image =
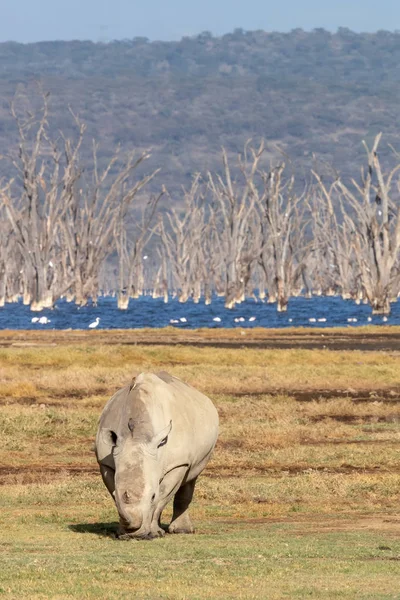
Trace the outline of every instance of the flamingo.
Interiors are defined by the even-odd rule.
[[[95,328],[99,325],[100,319],[99,317],[96,317],[96,320],[88,325],[88,328],[94,329]]]

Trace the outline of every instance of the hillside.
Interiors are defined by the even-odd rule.
[[[43,89],[51,91],[52,127],[73,136],[73,121],[68,111],[68,105],[88,124],[88,140],[94,136],[100,143],[100,156],[104,161],[118,144],[124,148],[153,149],[150,167],[163,167],[153,185],[153,190],[165,183],[172,192],[188,182],[193,172],[218,168],[221,145],[238,154],[247,138],[266,137],[272,157],[278,146],[286,152],[299,172],[306,172],[315,159],[329,163],[346,175],[356,174],[363,157],[362,139],[370,140],[379,130],[384,132],[384,142],[399,148],[400,52],[400,33],[357,34],[342,28],[335,35],[320,29],[308,33],[298,29],[289,33],[245,32],[240,30],[216,39],[206,32],[196,37],[184,38],[179,42],[150,42],[144,38],[103,43],[83,41],[34,43],[26,45],[10,42],[0,44],[0,154],[8,151],[17,141],[16,128],[8,108],[16,91],[31,98],[36,94],[35,81],[41,81]],[[84,152],[91,151],[89,141]],[[1,173],[6,167],[0,162]]]

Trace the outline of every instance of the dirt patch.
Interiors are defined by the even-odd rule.
[[[356,445],[363,444],[384,445],[388,444],[392,446],[395,445],[400,445],[400,441],[389,439],[374,439],[370,440],[348,439],[336,439],[314,440],[304,440],[300,443],[303,445],[312,446],[339,445]]]
[[[361,467],[349,464],[342,464],[335,467],[327,467],[323,465],[314,465],[311,467],[307,465],[267,465],[269,466],[241,463],[243,464],[237,464],[233,467],[229,469],[222,467],[218,467],[208,466],[206,472],[202,474],[202,477],[217,478],[250,478],[256,475],[267,475],[273,477],[278,477],[283,475],[290,476],[296,476],[302,474],[320,473],[329,474],[341,474],[345,475],[358,474],[400,474],[400,466],[387,468],[379,465],[374,467]]]
[[[53,479],[57,479],[68,476],[79,476],[85,474],[99,474],[99,468],[95,465],[64,465],[60,464],[46,465],[41,465],[33,464],[31,465],[0,467],[0,485],[19,483],[19,485],[25,485],[38,482],[43,483],[48,483]]]
[[[352,424],[360,424],[369,423],[373,424],[384,423],[398,423],[400,416],[392,416],[394,415],[384,416],[370,415],[366,414],[360,415],[343,414],[339,415],[332,415],[328,414],[326,415],[320,415],[308,416],[308,420],[313,423],[322,422],[328,420],[332,420],[338,422]]]
[[[337,467],[314,466],[311,468],[305,465],[259,466],[241,464],[228,469],[211,466],[202,474],[202,478],[222,479],[231,478],[250,478],[256,475],[267,475],[273,477],[285,475],[293,476],[315,472],[330,474],[352,474],[356,473],[367,474],[400,474],[400,468],[385,468],[380,466],[367,468],[360,467],[348,464],[344,464]],[[70,476],[93,475],[99,475],[98,465],[78,464],[70,465],[54,464],[38,464],[0,467],[0,485],[15,483],[22,485],[39,482],[48,482],[55,478]],[[263,499],[258,500],[261,504]]]
[[[314,402],[322,402],[338,398],[346,398],[355,403],[371,403],[400,404],[400,389],[364,389],[360,390],[346,389],[302,389],[266,388],[261,392],[238,392],[233,390],[224,394],[235,398],[249,398],[256,399],[266,395],[274,397],[281,396],[288,396],[301,403]],[[45,389],[39,389],[40,397],[25,396],[16,398],[8,397],[0,397],[0,406],[13,404],[24,405],[43,405],[50,407],[60,407],[67,408],[71,406],[68,400],[76,400],[98,396],[110,397],[117,389],[98,388],[90,391],[55,392]],[[96,403],[85,403],[85,408],[92,408],[99,407]],[[353,415],[343,417],[351,419]],[[317,419],[325,417],[314,417]],[[342,417],[337,416],[338,420]]]
[[[28,347],[85,343],[129,345],[176,345],[201,347],[286,349],[293,348],[342,350],[387,351],[398,352],[400,348],[400,328],[394,326],[385,328],[368,328],[316,329],[305,328],[281,329],[264,329],[260,328],[248,329],[241,328],[225,329],[180,330],[169,328],[153,330],[133,330],[63,331],[19,331],[3,330],[0,334],[0,346]]]
[[[400,403],[400,389],[392,389],[364,389],[359,390],[347,389],[320,389],[294,390],[287,391],[285,392],[299,402],[307,402],[329,400],[336,398],[346,398],[350,399],[356,403],[369,402],[380,402],[394,404]]]
[[[263,524],[288,523],[294,527],[290,529],[290,533],[297,536],[315,534],[322,534],[347,531],[370,531],[384,533],[398,537],[400,533],[400,517],[396,517],[376,516],[375,514],[358,516],[342,514],[340,518],[336,516],[308,514],[298,517],[273,517],[242,519],[222,519],[218,522],[222,524],[258,525]],[[377,543],[377,549],[383,552],[393,550],[388,546],[379,546]],[[399,561],[400,557],[393,557],[395,559]]]

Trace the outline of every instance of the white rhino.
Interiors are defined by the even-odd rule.
[[[151,539],[165,534],[160,525],[161,513],[170,500],[174,496],[172,520],[167,530],[171,533],[194,533],[188,510],[192,498],[197,477],[205,467],[210,458],[218,436],[218,414],[210,399],[192,387],[165,372],[155,374],[143,373],[136,377],[130,385],[120,390],[108,401],[100,417],[95,446],[96,455],[104,483],[115,501],[120,519],[119,536],[143,539]]]

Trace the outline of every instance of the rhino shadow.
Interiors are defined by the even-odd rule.
[[[109,537],[114,539],[118,539],[117,533],[119,526],[119,522],[113,522],[109,523],[85,523],[71,524],[67,527],[72,531],[76,533],[88,533],[96,535],[100,537]],[[166,533],[168,529],[168,524],[160,524],[161,527]]]
[[[116,538],[117,534],[118,526],[119,526],[118,522],[110,522],[108,523],[86,523],[70,524],[68,527],[70,530],[76,533],[88,533],[96,535],[102,537],[107,537]]]

